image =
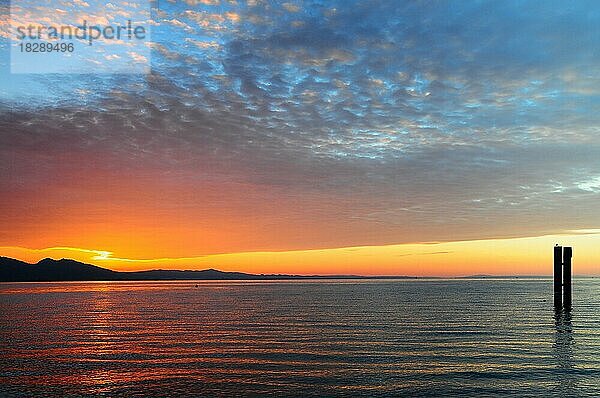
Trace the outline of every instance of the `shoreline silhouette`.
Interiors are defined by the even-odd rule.
[[[222,271],[212,268],[200,270],[181,270],[159,269],[136,271],[116,271],[70,259],[64,259],[57,260],[49,258],[42,259],[36,263],[30,263],[12,258],[0,256],[0,282],[50,282],[73,281],[133,281],[156,280],[299,280],[322,279],[451,279],[510,279],[549,278],[549,275],[488,275],[484,274],[450,277],[427,276],[391,275],[357,275],[351,274],[329,275],[271,274],[255,274],[232,271]],[[577,278],[594,278],[594,276],[578,275]]]
[[[426,277],[406,276],[379,276],[341,275],[306,275],[284,274],[254,274],[239,272],[220,271],[212,268],[201,270],[170,270],[160,269],[140,271],[115,271],[70,259],[55,260],[50,258],[45,258],[34,264],[7,257],[0,257],[0,282],[42,282],[75,281],[114,281],[157,280],[274,280],[297,279],[423,279]]]

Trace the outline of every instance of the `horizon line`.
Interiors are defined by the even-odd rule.
[[[316,278],[339,278],[350,279],[354,278],[367,279],[465,279],[472,278],[476,279],[513,278],[552,278],[553,274],[541,274],[537,275],[527,274],[516,274],[512,275],[506,274],[473,274],[449,276],[445,276],[431,275],[425,276],[401,274],[378,274],[374,275],[354,274],[313,274],[291,273],[250,273],[242,271],[225,271],[215,268],[193,269],[168,269],[158,268],[142,270],[119,271],[65,257],[58,259],[50,257],[43,258],[36,262],[29,262],[15,258],[0,255],[1,258],[18,261],[30,265],[36,265],[45,260],[50,260],[55,262],[66,261],[72,261],[80,264],[87,265],[118,273],[137,273],[158,271],[173,272],[197,272],[214,271],[228,274],[235,273],[253,276],[278,276],[295,278],[299,277]],[[600,277],[600,275],[588,274],[573,274],[572,278],[595,278]]]

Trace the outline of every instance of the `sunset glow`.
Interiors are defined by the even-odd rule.
[[[98,74],[10,74],[11,27],[28,22],[23,19],[0,20],[1,73],[0,90],[0,254],[34,262],[44,257],[71,258],[114,269],[207,268],[252,272],[384,275],[550,274],[550,248],[557,242],[575,247],[575,273],[600,275],[600,182],[600,63],[595,19],[583,2],[570,4],[568,10],[538,2],[374,2],[160,1],[145,24],[152,29],[151,41],[140,44],[149,54],[136,53],[119,42],[89,44],[107,65],[117,59],[126,67],[143,63],[150,68],[143,73],[98,73],[95,59],[78,59]],[[115,24],[117,14],[104,2],[61,2],[60,13],[37,8],[47,25],[73,24],[74,17],[98,24]]]
[[[600,259],[600,248],[597,244],[598,232],[584,232],[580,234],[541,236],[540,237],[453,242],[351,247],[315,250],[266,252],[248,252],[206,255],[195,257],[145,259],[119,258],[114,253],[63,247],[35,250],[16,247],[0,247],[0,255],[23,259],[29,262],[36,262],[47,257],[58,259],[69,258],[120,271],[159,269],[198,269],[215,268],[226,271],[239,271],[251,273],[321,274],[439,276],[462,276],[486,274],[497,275],[547,275],[551,274],[552,254],[550,250],[554,243],[560,242],[577,247],[574,270],[576,275],[598,275],[598,263]]]

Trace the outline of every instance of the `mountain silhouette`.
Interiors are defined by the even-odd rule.
[[[6,257],[0,257],[0,282],[39,282],[62,281],[108,281],[131,280],[268,280],[291,279],[335,279],[366,278],[362,276],[350,275],[336,275],[332,276],[312,275],[264,274],[251,274],[239,272],[225,272],[213,269],[199,270],[155,270],[128,272],[115,271],[69,259],[56,260],[49,258],[45,258],[34,264]],[[396,276],[392,277],[378,277],[381,278],[412,278]]]
[[[120,273],[99,267],[67,259],[55,260],[48,258],[41,260],[36,264],[31,264],[10,258],[0,257],[0,281],[69,281],[92,280],[117,280]]]
[[[69,259],[56,260],[48,258],[42,259],[37,264],[32,264],[6,257],[0,257],[0,281],[6,282],[29,281],[102,281],[125,280],[213,280],[254,279],[281,279],[299,277],[292,275],[256,275],[238,272],[225,272],[212,269],[200,270],[157,270],[126,272],[118,272]]]

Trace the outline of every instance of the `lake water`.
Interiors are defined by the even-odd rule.
[[[0,396],[135,396],[200,395],[204,396],[259,395],[314,396],[478,396],[501,395],[528,396],[600,396],[600,279],[575,279],[573,311],[556,314],[552,307],[552,281],[548,279],[476,280],[374,280],[243,282],[115,282],[81,283],[20,283],[0,284]]]

